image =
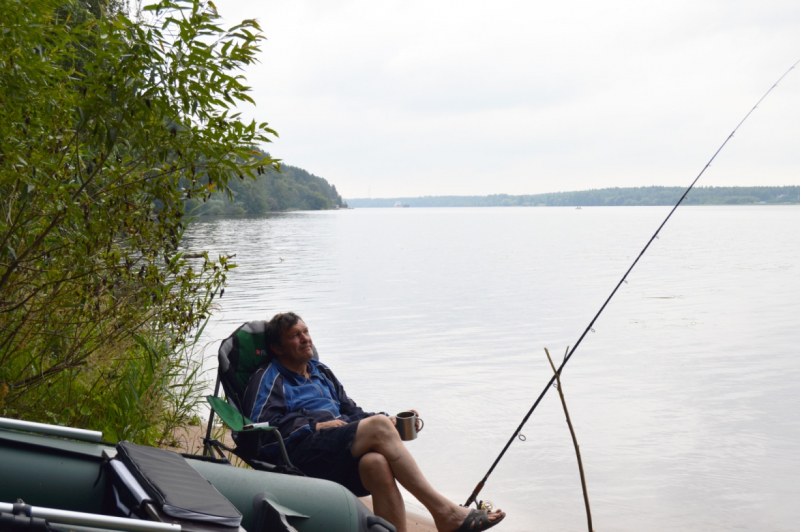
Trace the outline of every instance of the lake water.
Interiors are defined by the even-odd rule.
[[[237,265],[207,333],[209,354],[215,354],[218,342],[244,321],[269,318],[278,311],[295,310],[306,320],[320,353],[362,408],[373,411],[419,410],[427,426],[409,447],[435,488],[462,504],[494,460],[552,374],[543,350],[546,346],[560,361],[566,347],[574,343],[670,208],[664,207],[592,208],[372,209],[281,214],[268,217],[201,221],[191,225],[184,243],[189,250],[236,254]],[[596,531],[796,531],[800,517],[800,206],[772,207],[680,207],[578,349],[563,373],[563,387],[582,453]],[[527,441],[515,441],[481,493],[510,514],[498,531],[586,530],[585,516],[575,453],[556,391],[552,389],[522,431]]]

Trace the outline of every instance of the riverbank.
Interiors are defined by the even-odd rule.
[[[407,525],[409,532],[437,532],[437,530],[430,515],[423,515],[406,511]],[[362,502],[372,510],[373,509],[371,497],[365,497],[360,499]]]

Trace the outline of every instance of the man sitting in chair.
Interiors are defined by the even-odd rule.
[[[506,516],[502,511],[470,510],[446,499],[430,485],[400,438],[395,426],[395,419],[384,414],[365,413],[345,392],[344,388],[328,367],[313,358],[313,345],[307,326],[297,314],[290,312],[275,315],[266,327],[266,342],[271,355],[269,363],[260,367],[249,380],[244,399],[245,414],[255,422],[268,422],[282,433],[291,462],[308,476],[330,480],[343,485],[359,496],[372,495],[374,513],[390,522],[401,532],[407,531],[404,504],[396,482],[401,484],[430,511],[439,532],[467,531],[477,532],[492,527]],[[276,442],[262,447],[261,451],[268,460],[277,461],[279,456]]]

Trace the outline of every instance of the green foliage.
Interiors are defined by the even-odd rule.
[[[619,206],[674,205],[686,189],[682,187],[669,187],[653,186],[649,187],[615,188],[597,189],[572,192],[564,192],[530,195],[509,195],[503,194],[484,196],[431,196],[412,198],[396,198],[354,199],[348,200],[349,205],[356,208],[379,207],[393,207],[397,201],[416,207],[473,207],[506,206]],[[800,203],[800,186],[786,186],[782,187],[695,187],[684,201],[684,205],[759,204],[793,204]]]
[[[299,210],[321,210],[337,208],[345,206],[335,187],[322,178],[314,175],[300,168],[282,164],[279,169],[268,168],[258,174],[255,181],[246,179],[232,180],[229,184],[232,194],[232,198],[216,196],[205,202],[199,201],[187,201],[187,210],[196,215],[257,215],[272,211]],[[264,158],[269,158],[269,154],[262,154]]]
[[[87,2],[64,0],[0,0],[0,412],[36,420],[58,415],[60,422],[90,424],[97,405],[87,398],[126,377],[130,382],[129,391],[119,390],[120,417],[131,415],[124,408],[141,408],[143,392],[160,379],[164,398],[164,376],[186,365],[173,359],[192,330],[204,321],[231,265],[226,257],[205,257],[192,263],[178,251],[186,219],[183,202],[188,199],[206,200],[219,192],[230,194],[229,180],[232,175],[254,178],[257,168],[276,164],[250,148],[275,134],[265,123],[245,122],[231,109],[239,102],[252,102],[239,70],[254,62],[261,36],[255,21],[246,21],[228,30],[221,28],[215,5],[194,0],[161,1],[142,10],[146,17],[133,22],[120,11],[86,9]],[[41,406],[56,393],[64,397],[62,413]]]
[[[101,346],[86,361],[85,365],[62,373],[56,378],[49,379],[46,385],[31,388],[27,391],[24,403],[34,409],[21,411],[19,401],[7,406],[5,415],[23,415],[26,419],[89,428],[103,432],[105,441],[118,441],[125,440],[154,445],[170,443],[176,428],[190,424],[207,383],[199,372],[195,350],[181,345],[175,351],[164,338],[159,341],[135,333],[131,338],[119,339],[111,346]]]

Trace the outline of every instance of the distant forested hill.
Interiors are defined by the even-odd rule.
[[[297,210],[320,210],[333,209],[346,206],[334,185],[329,184],[325,179],[314,175],[301,168],[288,165],[281,165],[281,173],[265,166],[265,174],[259,175],[256,181],[249,178],[241,179],[233,178],[229,183],[233,193],[233,201],[223,194],[217,194],[207,201],[186,200],[186,210],[196,216],[215,215],[257,215],[272,211]]]
[[[415,207],[549,206],[626,206],[671,205],[676,203],[686,189],[682,187],[669,187],[653,186],[647,187],[595,189],[591,190],[528,195],[507,195],[503,194],[484,196],[436,196],[370,199],[347,199],[348,206],[356,208],[381,207],[392,207],[398,202]],[[800,204],[800,186],[786,186],[784,187],[699,187],[692,190],[683,205],[735,205],[758,204]]]

